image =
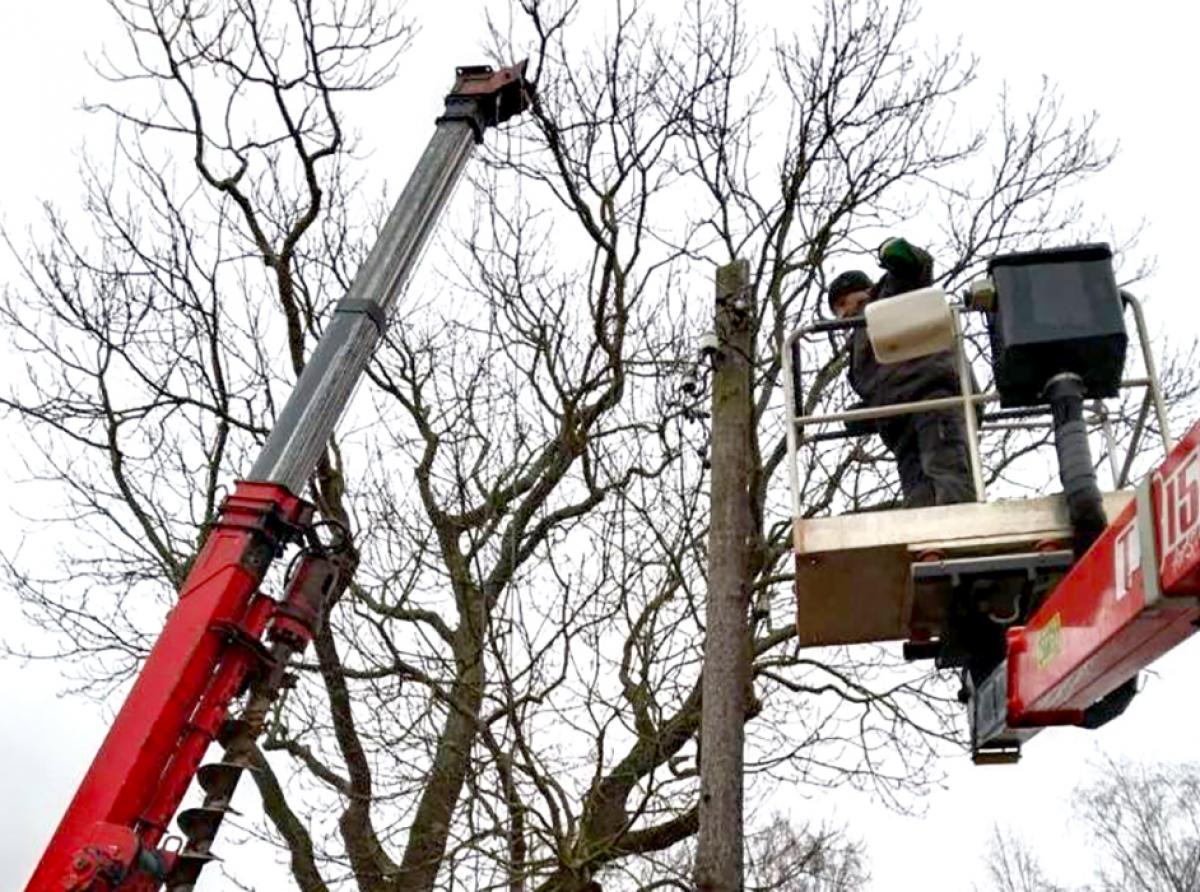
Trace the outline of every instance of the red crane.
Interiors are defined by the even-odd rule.
[[[339,571],[339,553],[349,545],[343,530],[322,541],[313,526],[314,507],[300,497],[383,331],[389,313],[474,148],[487,129],[525,111],[531,98],[523,63],[504,69],[461,67],[432,137],[374,246],[311,356],[250,474],[225,500],[158,639],[26,887],[26,892],[148,892],[164,887],[175,892],[191,889],[205,864],[214,859],[210,849],[242,773],[250,767],[250,751],[271,704],[285,683],[288,660],[302,652],[317,631]],[[292,544],[301,548],[283,597],[277,600],[258,590],[270,565]],[[205,794],[203,804],[177,816],[184,841],[168,836],[169,825],[194,777]],[[214,740],[225,747],[221,761],[199,765]],[[231,704],[244,692],[247,700],[238,718],[230,719]]]

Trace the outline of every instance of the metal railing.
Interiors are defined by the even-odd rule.
[[[961,390],[960,395],[817,414],[804,414],[800,342],[811,335],[852,330],[866,326],[862,316],[844,320],[823,320],[795,329],[784,342],[782,354],[786,404],[792,421],[787,426],[788,467],[793,517],[803,517],[799,480],[798,453],[802,444],[856,436],[848,431],[809,435],[805,428],[822,424],[887,419],[909,414],[958,408],[962,411],[970,472],[976,501],[986,502],[979,437],[982,429],[975,408],[1000,401],[998,392],[974,393],[961,316],[966,310],[958,305],[950,306],[954,335],[953,348]],[[1117,441],[1104,400],[1095,400],[1087,420],[1102,431],[1115,489],[1126,486],[1152,407],[1155,413],[1165,454],[1174,446],[1160,384],[1140,301],[1127,291],[1120,292],[1124,305],[1132,309],[1146,376],[1122,380],[1119,389],[1145,388],[1145,394],[1131,433],[1129,448],[1122,463],[1117,461]],[[1049,427],[1048,422],[1025,420],[1050,413],[1049,406],[1001,411],[992,416],[983,415],[983,426],[990,430],[1025,430]]]

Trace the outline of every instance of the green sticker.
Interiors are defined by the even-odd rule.
[[[1051,618],[1037,633],[1037,637],[1035,654],[1038,667],[1043,668],[1047,665],[1057,656],[1061,649],[1061,621],[1060,614],[1056,613]]]

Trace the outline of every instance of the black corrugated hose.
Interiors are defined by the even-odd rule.
[[[1054,376],[1046,386],[1045,394],[1051,406],[1060,474],[1073,532],[1073,548],[1076,561],[1082,556],[1106,528],[1107,519],[1091,456],[1086,430],[1082,417],[1084,386],[1079,376],[1070,373]],[[1136,674],[1085,710],[1081,727],[1092,729],[1099,728],[1123,713],[1137,692],[1138,678]]]
[[[1092,460],[1083,413],[1084,386],[1080,377],[1074,374],[1066,373],[1055,376],[1048,383],[1044,392],[1052,408],[1053,425],[1060,475],[1073,533],[1073,548],[1076,559],[1082,556],[1107,526],[1107,519]]]

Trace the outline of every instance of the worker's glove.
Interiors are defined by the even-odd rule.
[[[898,279],[919,286],[932,283],[932,258],[926,251],[913,245],[903,238],[895,237],[886,240],[880,246],[877,253],[880,266]]]
[[[878,429],[878,419],[856,419],[844,421],[844,427],[847,433],[852,436],[867,436],[876,433]],[[850,406],[850,410],[857,410],[867,408],[865,403],[860,402]]]

